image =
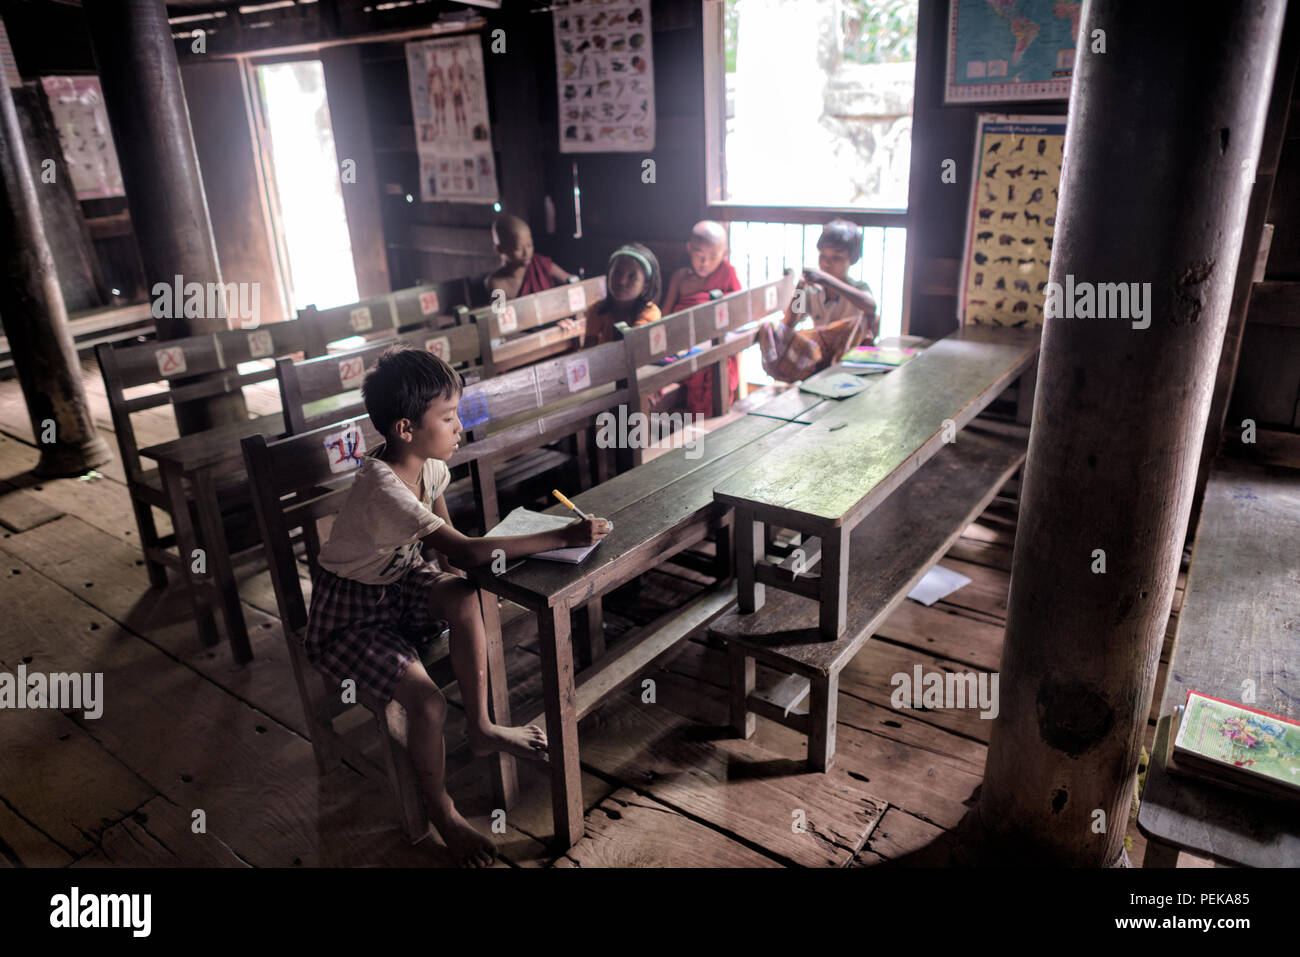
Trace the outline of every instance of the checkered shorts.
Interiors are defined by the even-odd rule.
[[[396,582],[380,585],[366,584],[319,569],[313,577],[313,590],[307,628],[304,638],[308,660],[321,671],[338,682],[351,678],[362,689],[381,701],[392,700],[394,688],[411,663],[420,659],[421,651],[442,633],[446,623],[434,615],[428,590],[437,583],[456,578],[430,562],[416,563]]]

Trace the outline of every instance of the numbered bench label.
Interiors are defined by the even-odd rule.
[[[274,350],[271,333],[266,330],[260,330],[249,334],[247,338],[249,353],[252,358],[272,357]]]
[[[718,303],[715,308],[715,329],[723,329],[729,327],[729,306],[725,303]]]
[[[775,311],[777,307],[777,290],[776,286],[772,285],[765,288],[764,293],[764,307],[767,312]]]
[[[568,302],[569,308],[575,312],[584,309],[587,303],[585,289],[580,285],[573,285],[568,288]]]
[[[665,328],[661,325],[650,328],[648,336],[649,347],[652,355],[659,355],[667,350],[667,333]]]
[[[506,305],[498,319],[498,331],[502,334],[507,334],[516,331],[518,327],[517,316],[514,305]]]
[[[373,328],[373,323],[369,307],[362,306],[350,311],[349,316],[349,324],[354,331],[359,332],[363,332]]]
[[[322,442],[328,454],[331,473],[343,472],[355,469],[362,464],[365,448],[364,436],[359,427],[353,426],[345,430],[328,435]]]
[[[365,373],[364,360],[360,357],[342,360],[339,364],[339,371],[340,383],[345,390],[350,390],[360,388],[363,382]]]
[[[426,340],[425,345],[426,351],[430,352],[437,356],[445,361],[449,360],[450,350],[449,339],[445,336],[440,336]]]
[[[591,387],[589,360],[585,357],[569,360],[566,364],[566,377],[569,391],[573,393]]]
[[[155,354],[160,373],[164,376],[183,374],[186,370],[187,366],[183,348],[178,346],[155,350]]]
[[[440,305],[438,295],[436,291],[428,291],[420,294],[418,298],[420,311],[422,315],[426,316],[437,313]]]

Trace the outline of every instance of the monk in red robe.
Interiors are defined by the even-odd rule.
[[[710,301],[716,292],[724,295],[739,291],[742,287],[734,269],[727,259],[728,245],[727,233],[722,225],[713,221],[703,221],[696,224],[686,246],[691,265],[674,271],[663,301],[665,315]],[[713,367],[696,372],[686,382],[686,411],[707,416],[712,414]],[[732,399],[737,394],[740,380],[738,356],[730,356],[728,360],[728,388]]]
[[[487,277],[486,283],[490,296],[498,289],[503,291],[507,300],[543,291],[568,281],[573,277],[547,257],[534,253],[533,239],[529,225],[518,217],[506,214],[497,218],[492,226],[493,240],[497,251],[501,258],[501,266]]]

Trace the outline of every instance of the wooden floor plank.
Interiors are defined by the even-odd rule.
[[[0,799],[0,867],[62,867],[71,862],[73,857],[66,848],[61,847],[47,834],[14,812]]]
[[[896,859],[921,850],[928,846],[946,832],[942,829],[896,807],[890,807],[880,823],[872,832],[866,844],[867,849],[887,859]]]
[[[948,606],[938,604],[927,607],[910,599],[900,604],[877,632],[877,636],[932,654],[941,653],[945,658],[990,671],[998,669],[1004,638],[1004,627],[979,620]]]
[[[803,866],[838,866],[847,862],[885,808],[842,772],[833,769],[826,775],[810,772],[805,764],[769,752],[750,741],[732,738],[716,729],[702,729],[658,704],[643,704],[636,689],[613,697],[599,709],[580,738],[583,764],[649,793],[662,802]],[[806,831],[794,832],[791,821],[806,819]]]
[[[643,797],[627,788],[610,796],[588,815],[586,835],[556,863],[557,867],[608,867],[631,868],[658,867],[709,867],[768,868],[781,866],[771,859],[675,812],[650,798]]]
[[[195,820],[163,797],[156,797],[118,823],[106,829],[97,848],[74,863],[73,867],[247,867],[215,833],[194,833]]]

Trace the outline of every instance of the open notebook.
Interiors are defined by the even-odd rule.
[[[576,516],[572,514],[551,514],[535,512],[520,506],[508,514],[505,519],[487,533],[484,537],[494,537],[522,535],[558,529],[572,524]],[[589,546],[558,549],[533,554],[526,557],[544,559],[574,564],[582,562],[597,546],[598,542]]]

